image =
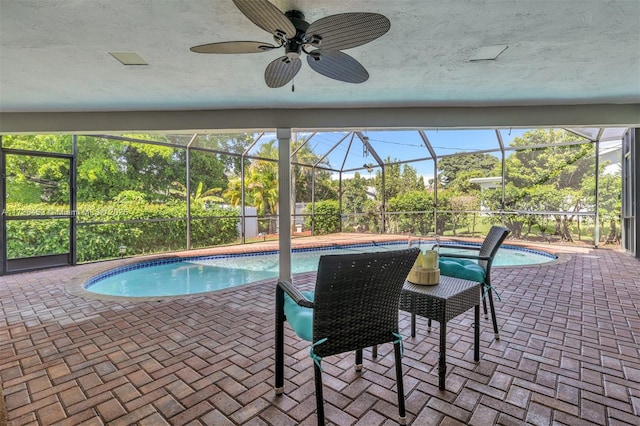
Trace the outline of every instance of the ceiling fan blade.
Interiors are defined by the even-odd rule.
[[[233,2],[243,14],[255,24],[269,33],[276,35],[280,33],[288,39],[294,37],[296,33],[296,29],[289,19],[274,5],[267,0],[233,0]]]
[[[345,53],[337,50],[332,50],[326,51],[323,49],[314,51],[317,54],[307,56],[307,60],[310,67],[315,71],[327,77],[337,80],[350,83],[361,83],[365,81],[370,77],[366,70],[357,60]],[[316,60],[316,55],[321,60]]]
[[[273,88],[282,87],[292,80],[299,71],[301,67],[301,60],[298,58],[288,61],[287,56],[282,56],[271,62],[267,67],[265,71],[265,81],[268,87]]]
[[[318,35],[322,37],[322,41],[319,47],[324,51],[329,50],[341,50],[359,46],[374,40],[387,32],[390,27],[390,22],[385,16],[375,13],[361,12],[363,13],[347,13],[332,15],[322,18],[312,23],[306,31],[307,36]]]
[[[231,41],[229,42],[221,42],[205,44],[191,47],[190,50],[196,53],[219,54],[233,54],[256,53],[268,51],[278,47],[267,43],[248,41]]]

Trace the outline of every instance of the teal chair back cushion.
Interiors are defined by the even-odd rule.
[[[294,300],[285,293],[284,304],[284,312],[287,320],[294,331],[301,339],[311,342],[313,337],[313,310],[314,309],[300,306],[293,301]],[[314,291],[303,291],[302,293],[308,300],[313,301],[314,299]]]
[[[472,281],[482,283],[485,281],[485,276],[486,276],[484,268],[471,260],[442,257],[439,260],[439,264],[440,274],[443,275]]]

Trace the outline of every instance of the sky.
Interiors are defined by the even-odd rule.
[[[315,152],[322,155],[330,151],[327,157],[333,168],[347,170],[358,169],[362,177],[375,176],[377,163],[372,153],[368,152],[359,138],[350,136],[331,151],[338,141],[345,136],[345,132],[317,134],[310,139],[310,145]],[[393,161],[405,161],[421,158],[430,158],[431,156],[418,132],[414,130],[404,130],[402,131],[364,131],[363,135],[369,138],[369,143],[378,154],[383,161],[389,158]],[[461,152],[469,152],[500,149],[495,130],[426,130],[425,133],[437,156],[449,155]],[[429,178],[433,177],[433,161],[429,160],[412,162],[411,166],[417,170],[419,175]],[[504,143],[507,147],[513,139],[522,135],[527,129],[508,129],[500,131]],[[362,167],[369,164],[374,164],[374,171],[370,174]],[[346,172],[342,178],[352,176],[354,172]],[[499,151],[493,155],[499,156]]]
[[[359,137],[347,131],[335,131],[337,132],[297,133],[298,138],[309,138],[308,145],[324,162],[329,162],[331,169],[344,170],[343,178],[352,177],[356,171],[364,178],[374,177],[379,169],[375,155],[369,151]],[[370,145],[382,161],[408,163],[427,181],[434,176],[434,165],[430,154],[417,130],[364,130],[360,133],[368,139]],[[501,159],[500,147],[495,129],[466,129],[462,130],[450,129],[423,130],[437,157],[449,156],[457,153],[486,152]],[[499,129],[498,131],[505,147],[509,147],[512,141],[531,129]],[[620,129],[604,129],[613,131],[611,138],[606,137],[606,133],[602,135],[601,149],[610,142],[604,142],[610,139],[616,144],[620,143]],[[275,134],[263,137],[264,142],[275,139]],[[584,132],[598,131],[600,129],[580,129]],[[259,150],[260,144],[257,144],[252,151],[253,154]],[[371,173],[367,169],[370,164],[373,168]]]

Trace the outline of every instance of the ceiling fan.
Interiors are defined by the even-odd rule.
[[[350,83],[361,83],[370,78],[367,70],[355,59],[341,50],[362,45],[376,39],[386,33],[390,27],[390,21],[382,14],[363,12],[335,14],[320,19],[310,24],[305,21],[303,12],[292,10],[283,13],[274,5],[267,0],[232,0],[237,8],[256,25],[273,35],[276,44],[251,41],[234,41],[210,43],[191,47],[191,52],[214,54],[234,54],[267,52],[275,49],[284,48],[286,54],[274,60],[265,69],[265,83],[272,88],[282,87],[292,80],[300,70],[302,62],[300,58],[304,52],[307,56],[307,62],[313,70],[329,78]]]

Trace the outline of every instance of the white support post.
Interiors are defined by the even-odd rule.
[[[278,180],[279,182],[279,212],[278,216],[279,230],[279,279],[291,282],[291,237],[290,233],[291,227],[291,171],[290,154],[291,132],[291,128],[278,128],[277,133],[279,156]]]

